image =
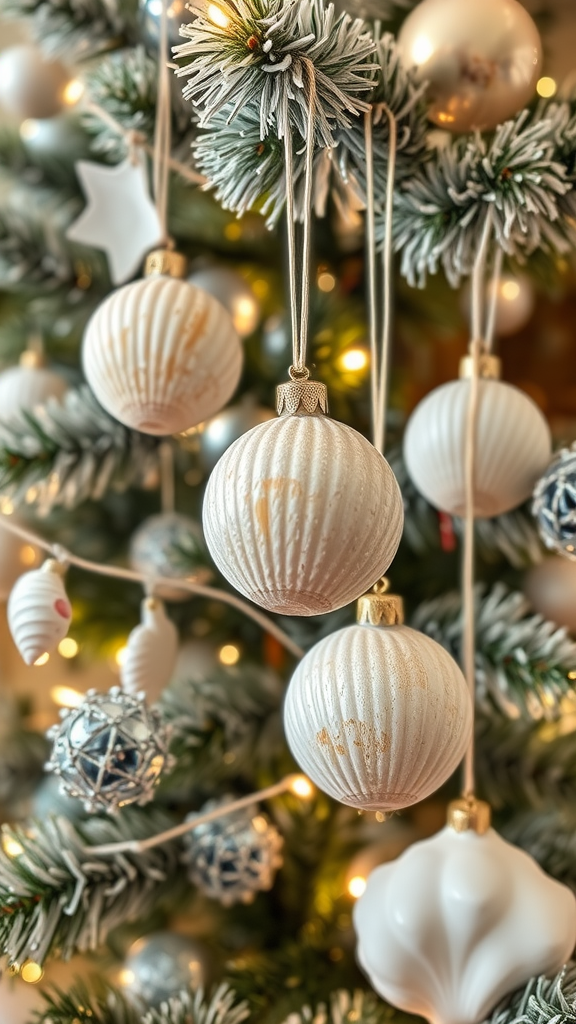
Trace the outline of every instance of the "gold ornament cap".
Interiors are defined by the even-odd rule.
[[[491,808],[487,803],[471,796],[461,798],[450,803],[448,807],[447,823],[454,831],[461,833],[472,831],[479,835],[484,835],[489,829],[491,825]]]
[[[276,407],[278,415],[293,415],[297,413],[314,414],[319,413],[328,414],[328,396],[326,386],[321,382],[309,380],[307,376],[300,379],[293,379],[276,387]]]
[[[402,625],[404,621],[404,608],[402,598],[398,595],[388,593],[388,580],[383,580],[375,585],[372,591],[360,597],[357,602],[356,620],[360,624],[379,626]]]
[[[174,250],[165,248],[152,251],[148,256],[146,260],[144,273],[146,277],[151,276],[167,276],[182,279],[186,277],[187,271],[187,258]]]
[[[481,353],[479,360],[479,377],[483,379],[490,379],[499,380],[501,377],[501,362],[500,358],[489,353]],[[467,355],[460,360],[459,369],[459,377],[462,379],[472,378],[474,361],[472,355]]]

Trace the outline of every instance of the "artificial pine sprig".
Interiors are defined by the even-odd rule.
[[[531,979],[525,987],[496,1009],[485,1024],[574,1024],[576,1020],[576,964],[570,962],[553,980],[544,976]]]
[[[157,1009],[153,1009],[144,1014],[141,1024],[242,1024],[249,1016],[248,1004],[244,1001],[238,1002],[235,991],[223,982],[215,990],[207,1000],[202,990],[192,993],[183,991],[180,995],[171,998]]]
[[[476,587],[476,665],[477,701],[487,711],[494,707],[511,719],[522,717],[535,720],[558,717],[560,710],[560,701],[573,690],[568,674],[576,669],[576,644],[569,638],[567,630],[545,620],[542,616],[532,613],[529,603],[522,593],[508,591],[503,584],[498,583],[488,592],[481,586]],[[413,625],[438,641],[458,659],[461,644],[462,626],[461,594],[453,592],[420,605],[413,618]]]
[[[336,17],[333,5],[325,6],[324,0],[220,0],[217,24],[203,6],[192,6],[196,19],[180,31],[189,41],[175,48],[177,59],[187,61],[177,73],[187,79],[183,92],[199,109],[200,124],[207,127],[215,114],[229,105],[229,118],[249,109],[258,113],[261,140],[272,131],[281,139],[285,136],[289,124],[305,139],[309,108],[313,111],[316,142],[321,146],[334,145],[334,129],[349,127],[356,116],[368,107],[361,95],[371,91],[377,70],[374,58],[375,45],[363,21],[344,14]]]
[[[290,1013],[282,1024],[347,1024],[352,1021],[358,1024],[417,1024],[417,1018],[393,1008],[376,997],[374,993],[358,989],[351,991],[339,989],[331,993],[329,1003],[321,1003],[313,1009],[308,1005],[303,1006],[300,1012]]]
[[[83,982],[77,981],[67,993],[57,989],[44,993],[45,1007],[35,1015],[35,1024],[142,1024],[142,1017],[139,1011],[127,1002],[121,993],[107,985],[101,983],[90,987]]]
[[[522,848],[534,858],[546,872],[559,881],[576,891],[576,815],[568,810],[551,810],[525,813],[516,816],[506,823],[502,830],[504,835],[509,841]]]
[[[105,50],[124,45],[135,36],[136,30],[138,6],[136,0],[54,0],[0,0],[0,17],[27,18],[33,37],[40,43],[46,55],[63,57],[71,63],[91,57]]]
[[[62,190],[45,186],[39,187],[8,180],[2,183],[5,197],[0,205],[0,288],[7,291],[50,291],[62,286],[73,284],[76,278],[72,249],[65,239],[65,231],[81,209],[81,203],[78,198]]]

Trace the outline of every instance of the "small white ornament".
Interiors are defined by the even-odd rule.
[[[354,600],[384,574],[396,553],[403,528],[403,506],[398,484],[387,462],[361,434],[319,411],[326,408],[326,390],[316,382],[282,385],[278,390],[280,418],[258,425],[235,441],[219,460],[207,484],[203,508],[203,523],[206,542],[215,563],[228,581],[242,594],[269,611],[290,615],[315,615],[339,608]]]
[[[19,365],[12,367],[0,373],[0,420],[8,424],[16,418],[21,419],[23,414],[31,413],[39,406],[43,405],[50,397],[60,401],[68,389],[67,381],[59,375],[45,368],[42,357],[34,351],[27,351],[22,354]]]
[[[576,939],[576,900],[571,890],[547,876],[530,856],[505,841],[491,829],[480,833],[470,828],[460,832],[449,826],[432,838],[411,846],[396,862],[378,867],[369,876],[366,889],[354,909],[354,923],[358,938],[358,960],[379,995],[403,1010],[423,1016],[433,1024],[478,1024],[504,996],[534,976],[555,972],[571,955]],[[458,800],[451,808],[466,803]]]
[[[154,591],[161,599],[172,601],[187,601],[193,596],[190,591],[177,586],[178,579],[184,579],[199,583],[209,582],[213,572],[203,564],[206,558],[201,529],[198,523],[189,517],[176,512],[164,512],[149,517],[142,522],[131,538],[129,556],[131,567],[151,581],[158,577],[174,578],[174,586],[155,584]]]
[[[162,436],[184,431],[216,414],[231,397],[240,378],[243,356],[242,347],[227,311],[211,296],[185,281],[169,275],[171,264],[177,273],[183,259],[177,254],[159,252],[149,257],[148,266],[154,266],[154,259],[166,260],[166,271],[134,282],[114,292],[95,311],[86,328],[83,346],[83,364],[86,377],[98,400],[109,413],[131,428],[150,434]]]
[[[21,120],[30,119],[43,119],[52,117],[62,111],[66,98],[66,89],[70,76],[63,65],[58,61],[49,61],[43,55],[40,49],[32,45],[18,45],[6,49],[0,56],[0,105],[5,111]]]
[[[536,481],[548,464],[551,456],[551,433],[545,418],[534,402],[520,390],[499,380],[486,378],[479,381],[478,413],[476,443],[474,513],[477,518],[490,518],[516,507],[529,497]],[[404,440],[404,457],[412,482],[431,504],[450,515],[461,516],[465,514],[465,444],[470,382],[462,379],[438,387],[422,400],[410,417]]]
[[[18,579],[10,595],[7,608],[8,622],[13,639],[26,664],[32,666],[44,653],[51,653],[68,633],[72,615],[72,610],[66,594],[62,578],[63,568],[57,561],[47,560],[41,568],[26,573]]]
[[[534,610],[549,621],[568,628],[571,632],[576,633],[576,562],[559,555],[544,558],[541,562],[529,570],[524,581],[523,591]]]
[[[284,725],[288,744],[299,766],[321,790],[343,803],[363,810],[390,811],[406,808],[430,795],[448,779],[460,763],[469,742],[472,728],[471,698],[463,674],[451,656],[436,641],[404,625],[359,624],[338,630],[315,645],[299,663],[287,691],[284,710]],[[391,608],[398,622],[398,598],[370,593],[359,601],[359,615],[366,623],[383,621]]]
[[[141,153],[135,158],[129,157],[117,166],[111,167],[82,160],[76,162],[76,170],[87,199],[86,208],[67,230],[66,237],[71,241],[103,250],[107,255],[112,283],[119,286],[135,275],[148,252],[163,241],[163,233],[157,211],[151,198],[145,154]]]
[[[533,313],[535,305],[534,289],[530,280],[526,275],[503,274],[497,281],[491,280],[486,287],[486,302],[491,304],[495,300],[495,335],[500,336],[506,336],[514,334],[523,328],[529,321]],[[471,289],[469,285],[461,291],[461,308],[465,316],[469,320],[471,308]]]
[[[129,634],[125,657],[122,663],[120,675],[123,691],[130,693],[144,691],[150,704],[156,702],[170,681],[175,666],[178,642],[178,631],[166,614],[162,602],[156,598],[147,598],[142,602],[141,613],[141,623]]]

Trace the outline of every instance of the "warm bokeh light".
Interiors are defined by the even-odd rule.
[[[366,879],[363,876],[357,875],[350,880],[348,884],[348,891],[351,896],[356,899],[363,895],[365,891],[367,883]]]
[[[79,648],[77,641],[70,637],[66,637],[58,644],[58,651],[61,656],[67,659],[73,658],[78,654]]]
[[[18,840],[8,834],[2,835],[2,847],[5,853],[10,857],[14,858],[24,854],[24,849]]]
[[[364,369],[368,366],[369,360],[368,352],[362,348],[351,348],[342,354],[339,361],[341,368],[347,371],[359,371]]]
[[[38,120],[30,118],[27,118],[21,124],[19,130],[21,138],[25,141],[29,141],[35,138],[38,134],[40,130],[40,124]]]
[[[4,497],[0,499],[0,512],[4,515],[9,515],[13,514],[14,510],[14,506],[12,501],[8,497]]]
[[[31,545],[26,544],[21,547],[19,554],[19,559],[22,565],[29,567],[36,564],[38,560],[38,551]]]
[[[239,334],[243,337],[252,332],[257,324],[258,318],[255,302],[253,298],[247,297],[238,298],[234,305],[233,316],[234,325]]]
[[[240,653],[239,648],[232,644],[226,644],[220,648],[218,655],[219,661],[226,666],[233,666],[239,661]]]
[[[573,671],[568,672],[568,679],[572,680],[576,680],[576,671],[572,670]]]
[[[335,288],[336,282],[334,275],[326,271],[325,271],[318,274],[317,283],[318,287],[321,291],[326,293],[330,292]]]
[[[224,229],[224,236],[230,241],[237,241],[241,238],[242,234],[242,228],[238,222],[234,221],[226,225]]]
[[[304,775],[297,775],[292,777],[290,784],[291,791],[300,798],[307,799],[313,795],[314,791],[314,787],[308,778]]]
[[[266,818],[262,815],[256,815],[251,821],[254,830],[260,834],[265,834],[268,828],[268,823]]]
[[[412,48],[411,55],[413,63],[418,66],[429,60],[434,50],[434,45],[427,36],[418,36],[415,40]]]
[[[506,280],[501,283],[500,292],[501,297],[506,301],[514,301],[518,298],[521,289],[519,283],[513,280]]]
[[[122,667],[125,661],[127,654],[127,646],[125,645],[119,648],[114,655],[114,659],[118,667]]]
[[[226,28],[229,24],[230,19],[228,17],[216,4],[210,3],[208,6],[207,13],[210,20],[217,26],[221,28]]]
[[[553,78],[546,76],[539,78],[535,89],[540,97],[547,98],[554,96],[557,90],[557,83]]]
[[[42,967],[37,963],[31,960],[27,960],[22,967],[20,973],[22,980],[30,984],[36,984],[41,981],[44,973]]]
[[[84,84],[78,79],[73,79],[68,82],[63,92],[63,99],[65,104],[69,106],[74,106],[82,98],[84,91]]]
[[[47,651],[34,662],[34,666],[39,667],[45,665],[49,661],[50,655]]]
[[[135,980],[134,972],[127,968],[123,968],[119,974],[119,982],[122,988],[129,987],[133,985]]]
[[[61,707],[72,708],[78,707],[82,702],[84,695],[80,692],[71,687],[61,685],[51,687],[50,695],[55,704]]]

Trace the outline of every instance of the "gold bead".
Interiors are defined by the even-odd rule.
[[[479,376],[484,379],[490,379],[499,380],[501,376],[501,361],[498,357],[488,353],[481,353],[479,360]],[[462,379],[471,377],[473,370],[473,360],[472,356],[468,355],[461,359],[459,366],[459,377]]]
[[[478,800],[470,795],[451,802],[448,807],[447,824],[455,831],[461,833],[468,831],[473,831],[479,835],[484,835],[489,829],[491,825],[491,808],[486,802]]]
[[[145,267],[145,276],[166,276],[183,279],[186,277],[187,269],[187,261],[186,257],[176,251],[164,248],[152,251],[147,257]]]
[[[323,383],[306,379],[292,380],[276,387],[276,404],[278,415],[287,414],[306,413],[311,414],[319,412],[328,414],[328,402],[327,389]]]
[[[403,600],[400,596],[381,592],[369,592],[358,599],[356,616],[358,624],[367,624],[375,626],[400,625],[404,622]]]

